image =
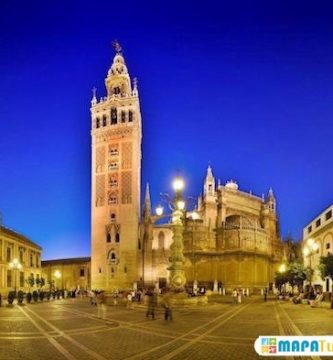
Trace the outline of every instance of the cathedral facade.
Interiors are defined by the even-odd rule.
[[[173,233],[171,223],[157,224],[156,217],[151,210],[149,187],[147,186],[142,214],[140,210],[141,169],[141,146],[142,132],[139,96],[136,81],[131,81],[124,58],[118,44],[114,58],[105,80],[107,96],[97,100],[95,92],[91,103],[92,173],[91,217],[91,265],[92,287],[108,290],[152,286],[167,287],[169,280],[169,259]],[[199,197],[196,209],[196,217],[191,213],[186,213],[183,231],[186,280],[189,287],[202,286],[217,290],[218,286],[230,290],[235,287],[249,288],[253,291],[266,287],[273,283],[275,272],[282,261],[282,245],[280,239],[275,197],[271,189],[266,196],[258,197],[240,190],[235,182],[229,181],[224,185],[216,184],[211,167],[208,168],[203,187],[203,195]]]

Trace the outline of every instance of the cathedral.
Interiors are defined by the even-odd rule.
[[[149,286],[162,287],[169,285],[169,260],[173,234],[171,222],[160,224],[157,217],[152,213],[148,185],[146,190],[142,213],[141,211],[141,161],[142,123],[138,88],[136,79],[131,80],[120,46],[116,42],[115,47],[116,53],[105,80],[106,96],[97,100],[95,90],[91,103],[92,184],[91,203],[91,287],[108,291]],[[253,292],[272,285],[275,273],[282,260],[282,246],[276,209],[276,200],[271,188],[266,196],[259,197],[240,190],[236,182],[230,181],[224,184],[216,183],[212,168],[209,165],[203,184],[203,193],[198,199],[195,213],[186,213],[183,234],[186,282],[187,287],[204,287],[215,291],[223,287],[227,292],[236,287],[247,288]]]

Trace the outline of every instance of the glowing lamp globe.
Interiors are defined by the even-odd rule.
[[[163,207],[162,206],[158,206],[156,209],[156,215],[158,216],[162,216],[163,214]]]
[[[185,186],[184,180],[182,178],[178,177],[176,177],[173,181],[172,186],[175,191],[178,192],[183,190]]]

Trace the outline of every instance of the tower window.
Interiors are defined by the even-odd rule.
[[[127,266],[125,266],[124,269],[124,273],[127,273]]]
[[[107,243],[111,243],[111,235],[109,232],[107,235]]]
[[[103,115],[103,126],[104,128],[107,124],[107,119],[106,115]]]
[[[116,255],[113,251],[111,254],[111,260],[116,260]]]
[[[108,166],[109,171],[114,170],[118,168],[118,162],[114,161],[114,162],[109,163],[109,168]]]
[[[96,118],[96,128],[99,128],[100,126],[100,119],[98,118]]]
[[[109,180],[109,186],[112,187],[117,187],[118,181],[117,182],[117,178],[114,177],[110,177]]]
[[[111,124],[117,124],[117,110],[116,108],[112,108],[111,111]]]
[[[102,270],[100,266],[99,269],[99,273],[102,273]]]
[[[110,146],[109,151],[110,156],[113,156],[118,155],[118,147],[111,147]]]
[[[114,88],[113,90],[114,94],[118,95],[116,94],[120,94],[120,87],[114,87]]]
[[[114,213],[112,213],[110,217],[111,221],[111,222],[115,222],[116,220],[116,214]]]
[[[121,234],[117,233],[116,234],[115,242],[118,243],[120,242],[120,235]]]
[[[84,269],[80,269],[80,277],[84,277],[85,275],[85,270]]]
[[[133,121],[133,113],[130,109],[128,116],[128,121],[131,122]]]
[[[108,198],[108,203],[111,204],[117,204],[117,196],[112,194],[110,194]]]
[[[125,111],[122,111],[121,114],[121,121],[123,124],[126,120],[126,115]]]

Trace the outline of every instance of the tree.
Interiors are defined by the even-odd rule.
[[[281,273],[282,272],[276,272],[275,279],[275,284],[276,286],[279,290],[280,293],[281,291],[282,286],[288,282],[288,278],[286,273],[285,272]]]
[[[306,280],[308,276],[308,272],[305,268],[303,264],[299,262],[293,262],[288,265],[287,274],[288,281],[292,287],[297,286],[298,290],[301,291],[303,284],[304,280]]]
[[[320,262],[319,269],[323,280],[327,277],[329,277],[332,281],[333,279],[333,254],[328,254],[327,256],[323,257],[320,258]],[[331,303],[331,309],[333,309],[333,286],[332,284]]]
[[[29,288],[29,292],[30,292],[30,288],[34,286],[35,282],[35,280],[32,274],[25,280]]]

